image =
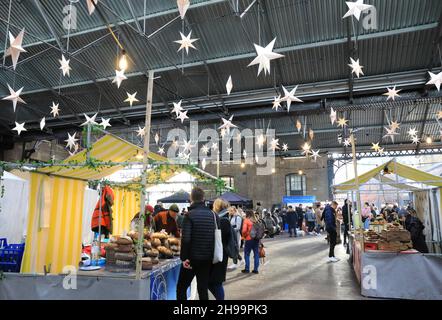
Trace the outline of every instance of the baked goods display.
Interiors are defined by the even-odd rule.
[[[404,251],[412,249],[411,235],[401,224],[396,222],[392,223],[386,223],[381,221],[377,224],[382,224],[383,228],[379,231],[372,230],[368,230],[364,232],[364,241],[366,249],[375,250],[389,251],[396,252]]]

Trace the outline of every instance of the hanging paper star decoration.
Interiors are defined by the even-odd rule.
[[[337,116],[337,112],[332,108],[331,107],[330,116],[331,123],[332,125],[336,122]]]
[[[410,137],[417,136],[418,131],[417,130],[416,128],[411,128],[410,130],[409,128],[408,134]]]
[[[397,121],[392,121],[390,124],[390,128],[394,131],[398,130],[400,125]]]
[[[258,145],[260,149],[262,148],[265,141],[266,140],[264,135],[262,134],[259,136],[258,136],[256,144]]]
[[[24,29],[22,29],[16,38],[13,36],[11,32],[9,32],[9,36],[10,46],[7,50],[5,55],[6,57],[10,55],[12,60],[13,68],[15,71],[19,56],[21,52],[26,52],[26,50],[22,48],[22,44],[24,33]]]
[[[164,148],[165,147],[160,147],[158,150],[158,154],[163,155],[165,153]]]
[[[311,156],[316,163],[318,157],[320,158],[321,156],[319,154],[320,150],[315,150],[317,151],[312,151],[312,155]]]
[[[130,93],[126,92],[128,97],[123,101],[125,102],[129,102],[130,106],[132,107],[134,102],[139,102],[139,101],[136,97],[137,92],[136,92],[132,94],[128,94]],[[117,84],[118,86],[119,88],[119,84]],[[120,82],[121,84],[121,81]]]
[[[155,135],[154,139],[156,144],[158,145],[160,137],[159,136],[158,131]]]
[[[300,102],[302,103],[303,101],[295,96],[293,95],[295,94],[298,87],[299,86],[295,86],[290,92],[283,86],[282,87],[285,95],[283,99],[283,100],[287,102],[287,111],[290,112],[290,110],[291,102],[295,101],[296,102]]]
[[[383,136],[383,138],[390,137],[392,141],[393,144],[394,142],[394,137],[395,135],[399,135],[400,134],[391,128],[385,127],[385,128],[387,132],[387,134]]]
[[[97,113],[95,114],[91,117],[87,116],[89,115],[84,114],[84,115],[86,119],[86,121],[80,125],[83,126],[90,124],[93,125],[97,125],[97,122],[95,121],[97,114]]]
[[[68,75],[66,76],[70,77],[70,70],[72,70],[72,69],[69,65],[70,59],[66,60],[63,54],[62,55],[62,59],[58,61],[61,65],[59,69],[62,70],[63,77],[64,76]]]
[[[184,139],[183,142],[182,148],[183,146],[184,148],[183,152],[190,151],[192,150],[190,149],[194,146],[191,145],[191,140],[187,141],[188,140]]]
[[[191,39],[191,36],[192,32],[191,30],[187,36],[184,36],[180,31],[181,39],[173,42],[180,44],[180,49],[179,47],[178,52],[184,49],[186,50],[186,54],[188,54],[190,48],[196,49],[196,47],[192,43],[200,39],[196,38],[197,39]]]
[[[89,15],[92,15],[95,10],[95,6],[96,5],[98,4],[98,0],[86,0],[88,9]],[[94,3],[96,4],[94,6]],[[95,2],[93,3],[91,2]]]
[[[271,149],[274,151],[278,149],[280,149],[279,144],[279,139],[272,138],[271,145]]]
[[[387,96],[387,100],[388,102],[391,98],[394,102],[395,101],[395,97],[400,97],[400,95],[398,93],[402,90],[396,90],[396,86],[394,86],[391,90],[388,86],[387,88],[388,92],[383,94],[383,95]]]
[[[438,73],[437,75],[431,72],[428,72],[431,77],[431,79],[428,83],[427,81],[427,85],[435,85],[438,91],[440,91],[440,89],[442,82],[442,72]]]
[[[203,158],[202,162],[201,163],[202,169],[205,170],[206,164],[206,158]]]
[[[201,149],[201,153],[204,153],[202,154],[207,155],[209,151],[209,147],[206,145],[208,144],[204,145]]]
[[[116,75],[115,76],[112,82],[117,84],[117,88],[119,88],[121,84],[122,81],[127,79],[127,78],[124,74],[124,70],[115,70]]]
[[[233,114],[229,119],[229,120],[224,119],[226,118],[222,118],[223,123],[224,124],[220,126],[219,129],[220,130],[224,129],[228,131],[226,132],[229,132],[230,128],[237,128],[237,126],[232,123],[233,118]]]
[[[360,17],[362,12],[367,10],[373,7],[372,5],[367,5],[363,3],[363,0],[358,0],[355,2],[346,2],[347,5],[349,9],[347,13],[343,16],[343,19],[348,17],[353,16],[359,21]]]
[[[301,153],[307,156],[308,155],[311,153],[311,146],[310,144],[306,142],[302,147],[303,152]]]
[[[20,96],[21,93],[23,89],[23,87],[16,91],[14,91],[7,83],[8,88],[10,92],[10,95],[3,98],[1,99],[3,100],[7,100],[12,101],[13,105],[13,109],[15,113],[16,110],[17,102],[23,103],[26,104],[26,103]]]
[[[52,102],[51,112],[50,112],[53,116],[54,117],[58,116],[59,114],[60,109],[59,108],[59,103],[55,104],[56,103]]]
[[[339,118],[338,122],[337,122],[339,127],[343,127],[347,126],[347,122],[349,121],[344,118]]]
[[[71,136],[68,132],[68,139],[64,141],[67,142],[67,145],[65,146],[71,150],[75,147],[76,141],[80,140],[78,139],[76,139],[76,132]]]
[[[146,133],[145,128],[145,127],[142,128],[139,126],[138,125],[137,136],[144,137]]]
[[[215,142],[213,142],[211,148],[213,150],[217,150],[218,148],[218,144]]]
[[[185,112],[180,112],[177,118],[181,120],[182,124],[183,123],[185,119],[189,119],[188,115],[187,117],[187,112],[189,111],[183,111]]]
[[[24,122],[20,124],[17,122],[15,122],[15,127],[11,130],[17,131],[18,135],[20,135],[22,131],[27,131],[24,126],[25,124],[25,122]]]
[[[258,77],[263,69],[265,75],[270,74],[270,61],[276,59],[284,57],[283,55],[276,53],[273,52],[273,49],[276,39],[275,37],[266,47],[262,47],[256,44],[254,44],[256,52],[257,52],[257,57],[247,66],[249,67],[254,65],[259,64],[258,71]]]
[[[183,109],[184,110],[181,106],[182,100],[181,100],[177,103],[173,103],[173,108],[172,112],[175,112],[176,116],[178,117],[180,113],[181,113]]]
[[[348,138],[346,139],[345,139],[343,144],[346,148],[347,147],[351,146],[351,142],[349,138]]]
[[[371,149],[372,149],[376,152],[378,152],[379,151],[381,147],[379,146],[379,142],[377,143],[372,143],[372,145]]]
[[[351,62],[352,63],[347,65],[352,68],[352,73],[354,73],[359,79],[360,75],[364,75],[364,74],[362,70],[364,67],[360,65],[359,60],[359,58],[356,62],[353,58],[350,58]]]
[[[279,95],[278,97],[274,97],[274,99],[272,109],[275,109],[277,112],[278,110],[281,106],[281,96]]]
[[[230,94],[233,88],[233,84],[231,75],[230,75],[226,84],[226,87],[227,95],[231,95]]]
[[[413,136],[412,139],[412,143],[417,145],[418,144],[420,143],[420,139],[416,136]]]
[[[184,19],[185,15],[187,11],[190,6],[190,0],[177,0],[177,4],[178,8],[181,18],[182,19]]]
[[[233,152],[232,148],[230,147],[229,146],[226,150],[227,155],[228,154],[232,154]]]
[[[108,126],[111,127],[111,124],[110,126],[109,121],[112,119],[108,118],[109,119],[102,118],[101,123],[99,125],[103,127],[103,128],[105,131]]]
[[[43,117],[40,122],[40,129],[43,130],[46,124],[45,119],[45,117]]]
[[[285,142],[282,147],[282,150],[285,152],[289,151],[288,150],[288,146]]]

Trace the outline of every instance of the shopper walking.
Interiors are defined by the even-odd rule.
[[[238,247],[239,249],[241,246],[241,234],[243,222],[243,219],[240,214],[238,210],[233,206],[232,206],[228,208],[229,218],[230,218],[230,222],[233,228],[237,235]],[[238,265],[238,261],[233,261],[233,264],[228,267],[228,269],[236,269]],[[240,262],[243,258],[239,255],[238,254],[238,259]]]
[[[258,224],[258,220],[256,216],[252,210],[246,210],[246,219],[244,220],[242,233],[245,239],[245,246],[244,250],[245,260],[245,268],[242,273],[250,273],[250,257],[252,250],[254,257],[254,266],[253,273],[258,274],[260,256],[259,258],[259,250],[260,238],[262,238],[264,232],[263,227]]]
[[[196,275],[197,281],[197,287],[200,300],[208,300],[208,291],[210,271],[211,272],[214,249],[216,224],[220,226],[219,217],[213,213],[214,212],[204,205],[204,191],[200,188],[196,187],[192,191],[190,196],[191,204],[189,212],[184,218],[183,223],[181,243],[181,252],[180,257],[183,262],[181,268],[177,285],[177,300],[187,300],[187,290]],[[215,219],[217,220],[215,225]]]
[[[300,205],[296,208],[297,220],[298,229],[301,231],[303,230],[304,212],[302,205],[303,204],[298,204]]]
[[[229,204],[225,201],[219,198],[214,201],[213,210],[218,216],[220,220],[220,226],[222,238],[223,248],[223,259],[220,263],[213,264],[210,275],[209,282],[209,289],[216,299],[217,300],[224,300],[225,293],[224,292],[223,284],[226,280],[226,276],[228,260],[228,255],[226,250],[231,234],[231,224],[229,219],[229,215],[228,208]]]
[[[290,205],[289,204],[288,209],[286,215],[286,219],[288,226],[289,237],[292,237],[293,235],[292,230],[294,230],[294,237],[297,237],[297,232],[296,228],[297,222],[297,215],[292,206]]]
[[[336,262],[340,260],[340,259],[335,257],[334,250],[336,243],[337,239],[336,222],[336,210],[338,206],[338,204],[336,201],[332,201],[332,203],[326,206],[323,213],[326,227],[326,231],[328,232],[328,237],[330,246],[329,253],[329,262]]]

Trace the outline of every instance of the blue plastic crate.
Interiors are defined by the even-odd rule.
[[[21,264],[23,256],[25,244],[10,244],[5,248],[0,250],[0,269],[4,272],[20,272]]]

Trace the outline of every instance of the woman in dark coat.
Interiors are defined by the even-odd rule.
[[[228,256],[226,250],[231,234],[231,223],[230,223],[228,210],[229,204],[225,201],[221,199],[216,199],[213,205],[213,211],[219,215],[220,221],[220,226],[218,226],[221,230],[222,239],[223,247],[223,261],[213,265],[211,271],[209,281],[209,289],[211,293],[215,296],[216,300],[224,300],[224,291],[223,284],[226,280],[226,276],[228,261]]]
[[[408,214],[405,221],[406,228],[410,233],[413,246],[414,249],[422,253],[428,253],[429,251],[426,243],[425,236],[423,233],[425,227],[421,221],[417,216],[417,212],[413,209],[409,209]]]

